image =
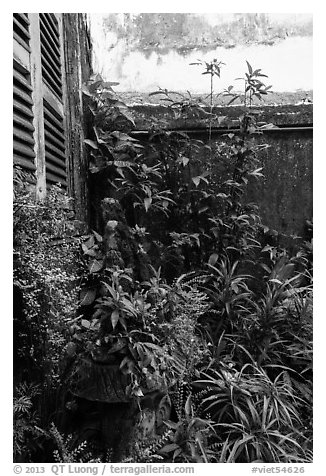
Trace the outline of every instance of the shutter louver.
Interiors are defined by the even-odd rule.
[[[45,153],[46,171],[46,179],[47,183],[56,183],[60,182],[65,189],[67,185],[66,176],[65,138],[63,120],[61,116],[44,100],[43,102],[44,114]]]
[[[57,19],[53,13],[40,13],[39,17],[40,19],[40,29],[41,51],[42,75],[43,79],[50,89],[62,100],[62,80],[60,46],[60,38],[59,27]]]
[[[13,16],[13,35],[17,42],[21,44],[27,51],[30,51],[29,41],[30,39],[28,14],[26,13],[14,13]]]
[[[24,68],[15,61],[14,60],[13,69],[13,141],[14,163],[30,171],[35,172],[35,165],[34,160],[35,156],[34,147],[34,139],[33,134],[34,130],[33,123],[33,113],[32,108],[33,104],[32,97],[32,90],[30,82],[30,75]]]

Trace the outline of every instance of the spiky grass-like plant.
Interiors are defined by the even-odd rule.
[[[219,457],[219,462],[252,462],[256,461],[269,462],[301,462],[306,460],[305,452],[299,440],[300,435],[298,429],[302,424],[298,409],[301,400],[293,390],[286,371],[280,372],[275,379],[271,380],[264,369],[253,364],[245,364],[240,371],[233,369],[227,372],[224,368],[210,370],[196,383],[205,387],[208,395],[202,400],[205,410],[211,412],[215,427],[221,438],[225,438]]]

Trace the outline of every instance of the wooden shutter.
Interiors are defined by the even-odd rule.
[[[39,15],[42,79],[44,84],[43,99],[44,134],[45,154],[46,184],[60,183],[65,189],[67,185],[66,156],[65,143],[65,127],[63,113],[63,94],[62,71],[62,60],[61,56],[62,48],[62,41],[58,19],[54,13],[40,13]]]
[[[33,109],[32,90],[28,59],[30,50],[30,42],[29,21],[27,13],[13,13],[13,36],[19,45],[20,49],[16,57],[14,55],[13,66],[13,147],[14,163],[31,172],[35,172],[35,163],[33,115]]]
[[[60,182],[63,187],[67,187],[66,174],[65,137],[64,126],[62,116],[45,100],[43,101],[44,119],[45,151],[46,179],[48,184]]]
[[[53,13],[40,13],[39,17],[40,19],[40,30],[41,52],[42,74],[44,81],[57,96],[62,100],[62,80],[61,57],[60,34],[58,20]]]
[[[33,104],[32,97],[32,89],[30,83],[29,73],[14,60],[13,75],[13,132],[13,137],[14,163],[19,165],[26,169],[35,172],[35,166],[34,159],[35,157],[33,131],[34,133],[33,120],[33,115],[32,108]]]
[[[66,119],[64,111],[64,105],[67,101],[66,96],[66,84],[63,79],[64,75],[62,14],[48,13],[13,13],[14,59],[14,104],[14,162],[26,170],[35,172],[37,197],[41,199],[45,197],[47,186],[59,182],[63,188],[68,188],[66,149]]]

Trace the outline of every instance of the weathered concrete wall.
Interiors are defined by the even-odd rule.
[[[202,75],[202,68],[188,64],[199,59],[210,61],[215,58],[226,63],[222,70],[221,79],[216,81],[215,91],[219,91],[231,84],[239,88],[243,86],[235,78],[243,75],[246,68],[245,60],[249,61],[255,68],[260,68],[269,76],[268,83],[273,85],[273,90],[280,92],[308,91],[312,89],[312,14],[237,13],[231,14],[167,13],[147,13],[139,14],[91,14],[91,26],[94,56],[94,70],[100,72],[106,79],[121,82],[116,91],[126,92],[145,93],[156,90],[158,87],[181,91],[189,90],[193,93],[204,93],[209,91],[209,78]]]
[[[247,199],[258,204],[263,224],[282,233],[303,235],[306,220],[312,220],[313,210],[313,196],[312,192],[313,182],[313,141],[311,129],[294,131],[278,131],[264,135],[263,141],[270,147],[261,153],[261,166],[263,167],[264,179],[253,181],[250,185]]]
[[[275,124],[278,128],[267,130],[256,139],[260,143],[265,143],[270,146],[260,153],[261,167],[263,167],[264,178],[252,181],[248,188],[247,200],[258,204],[263,224],[284,234],[295,234],[302,236],[305,226],[305,220],[312,220],[313,206],[313,151],[312,128],[313,120],[312,111],[312,105],[305,105],[289,106],[265,106],[259,119],[264,122]],[[208,119],[204,114],[198,117],[186,114],[182,117],[176,115],[171,108],[160,106],[134,106],[132,110],[135,118],[139,137],[145,138],[147,130],[154,124],[178,130],[186,130],[191,137],[207,142],[208,138]],[[244,112],[244,107],[217,107],[213,109],[216,116],[213,122],[212,137],[212,147],[223,139],[223,134],[236,128],[238,124],[237,118]],[[216,182],[220,181],[224,166],[214,159],[213,166],[216,176]],[[227,115],[229,129],[218,119]],[[207,158],[207,154],[203,153],[203,163]]]

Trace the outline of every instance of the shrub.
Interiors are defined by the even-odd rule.
[[[79,277],[82,265],[79,259],[79,240],[74,237],[76,230],[69,198],[58,186],[50,187],[45,202],[36,202],[33,189],[28,185],[28,181],[19,169],[15,174],[14,193],[14,288],[15,292],[14,321],[15,391],[19,397],[25,388],[27,397],[15,399],[16,411],[15,433],[17,437],[14,450],[15,457],[23,452],[30,457],[36,449],[30,436],[26,447],[21,451],[18,446],[23,444],[24,434],[37,434],[36,425],[46,430],[52,411],[58,415],[58,403],[57,396],[61,383],[61,369],[66,349],[70,339],[69,325],[76,316],[78,305]],[[38,391],[30,395],[29,389],[31,384],[37,384]],[[18,409],[19,402],[27,404]]]

